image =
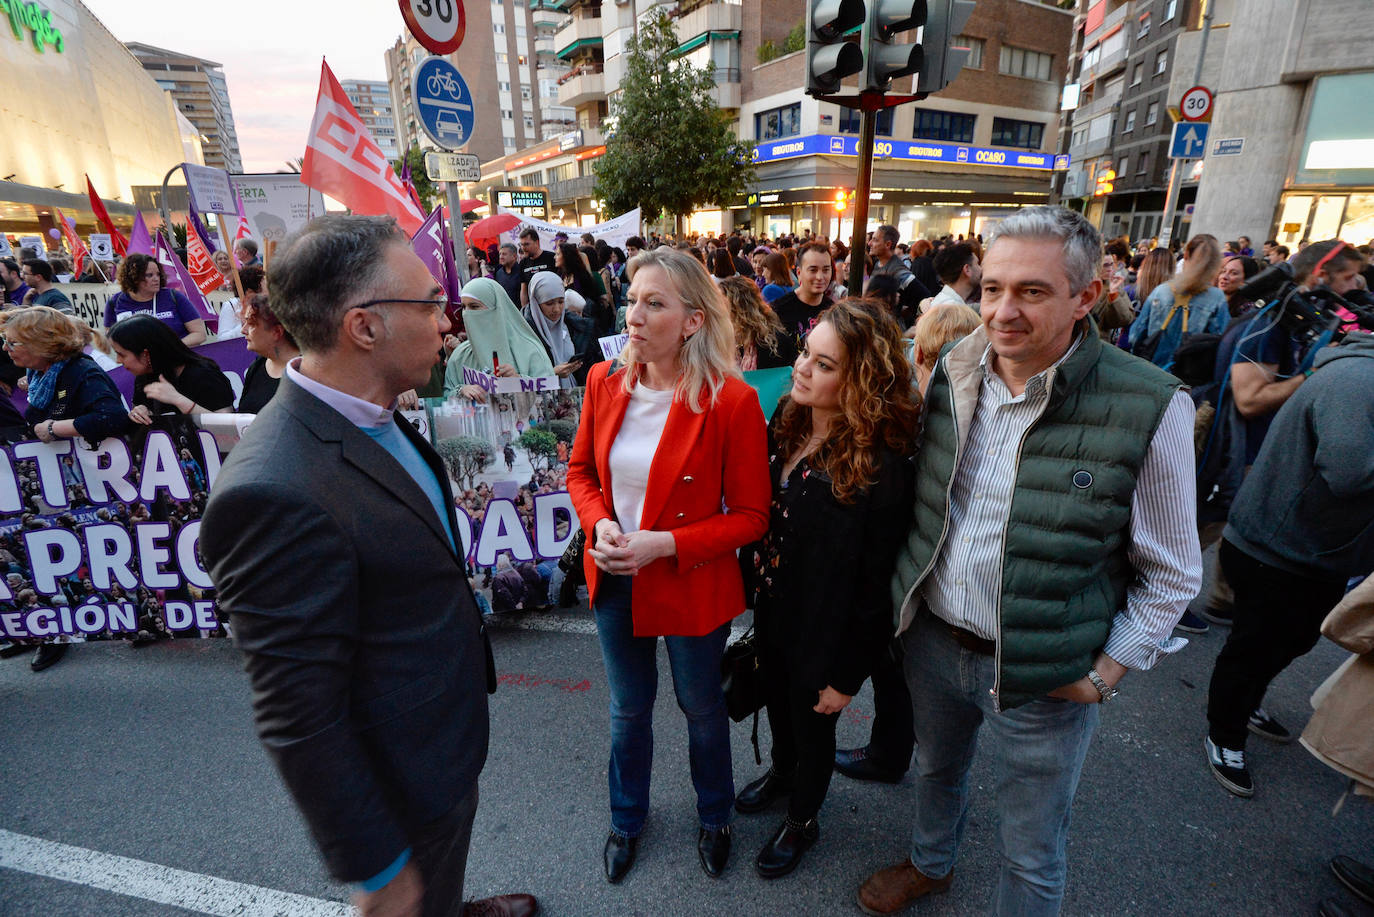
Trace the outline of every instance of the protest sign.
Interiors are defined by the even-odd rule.
[[[526,229],[533,229],[539,234],[541,247],[545,250],[553,250],[555,234],[564,233],[570,241],[577,242],[582,234],[589,233],[596,239],[605,241],[609,246],[624,248],[626,240],[640,233],[641,209],[635,208],[609,221],[589,226],[564,226],[536,219],[505,208],[498,208],[499,213],[512,215],[520,219],[521,223],[501,235],[501,241],[519,245],[519,234]]]
[[[241,200],[243,209],[251,229],[251,236],[260,243],[283,240],[288,234],[304,226],[310,219],[325,214],[324,194],[301,184],[299,173],[233,174],[231,181]]]

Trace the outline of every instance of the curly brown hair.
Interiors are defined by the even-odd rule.
[[[833,495],[842,503],[853,503],[860,491],[876,482],[880,450],[885,448],[906,456],[914,451],[920,412],[920,396],[913,385],[912,367],[906,357],[901,327],[880,305],[848,297],[834,304],[820,316],[819,323],[830,323],[846,352],[841,374],[839,411],[829,424],[826,439],[809,459],[811,466],[831,477]],[[792,401],[789,394],[780,402],[774,436],[779,448],[789,456],[804,448],[811,434],[811,410]]]
[[[759,351],[765,350],[776,355],[779,347],[778,337],[784,330],[780,319],[763,299],[758,287],[751,279],[736,276],[723,279],[718,285],[729,307],[730,317],[735,333],[737,351],[745,351],[751,344]]]
[[[156,265],[160,276],[160,288],[166,288],[166,276],[164,268],[154,257],[143,253],[135,253],[127,256],[120,267],[118,277],[119,284],[124,293],[131,295],[137,290],[144,277],[147,267],[150,263]]]

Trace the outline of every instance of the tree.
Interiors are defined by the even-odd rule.
[[[279,171],[292,172],[303,172],[304,157],[302,156],[287,160],[285,164],[287,168]]]
[[[475,486],[477,476],[493,463],[496,457],[495,448],[491,442],[482,438],[467,436],[461,436],[440,440],[435,446],[451,479],[466,488],[471,488]]]
[[[424,162],[424,152],[417,144],[413,144],[406,152],[404,156],[392,162],[393,169],[397,175],[401,175],[404,164],[409,162],[411,173],[411,180],[422,203],[427,209],[432,207],[433,201],[438,191],[428,177]]]
[[[546,430],[555,436],[556,440],[562,442],[571,448],[577,431],[577,423],[573,421],[564,419],[553,419],[538,425],[538,429]]]
[[[556,457],[557,437],[551,432],[534,427],[530,427],[523,432],[517,441],[517,445],[525,451],[532,468],[538,468],[538,459],[542,459],[547,467],[551,467]]]
[[[654,221],[664,213],[681,217],[705,205],[723,206],[743,192],[755,177],[752,163],[753,143],[735,137],[729,119],[710,98],[716,84],[712,69],[695,67],[677,56],[678,40],[668,16],[661,10],[628,42],[625,71],[618,99],[611,104],[616,126],[596,167],[596,194],[614,214],[640,206],[644,221]]]

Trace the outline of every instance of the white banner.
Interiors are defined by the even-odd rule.
[[[309,218],[323,215],[325,211],[324,194],[302,184],[298,173],[237,174],[230,177],[232,183],[242,199],[253,237],[261,244],[267,241],[281,241],[288,234],[305,225]]]
[[[588,232],[596,239],[604,239],[609,246],[623,249],[628,238],[639,234],[641,210],[636,208],[609,221],[590,226],[562,226],[522,215],[506,208],[498,208],[498,212],[516,216],[522,220],[520,225],[502,234],[502,240],[519,244],[519,234],[527,228],[532,228],[539,232],[541,247],[547,251],[552,250],[554,237],[557,233],[564,233],[572,244],[579,244],[581,235]]]

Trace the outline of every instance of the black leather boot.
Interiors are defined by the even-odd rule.
[[[764,776],[748,784],[736,797],[735,807],[741,814],[755,814],[766,810],[779,800],[789,795],[792,791],[792,780],[778,775],[771,767]]]
[[[789,817],[785,819],[782,825],[760,852],[756,861],[756,870],[762,878],[769,879],[782,877],[794,870],[799,863],[805,851],[813,845],[819,836],[818,820],[813,818],[803,824],[795,822]]]
[[[711,830],[700,828],[697,847],[701,864],[704,871],[710,878],[720,878],[726,867],[731,849],[732,837],[731,829],[728,825],[718,829]]]
[[[35,672],[42,671],[54,665],[64,657],[69,650],[70,644],[61,643],[40,644],[31,661],[30,668]]]
[[[604,864],[607,880],[612,884],[618,884],[628,873],[635,862],[638,837],[626,837],[610,832],[604,850]]]

